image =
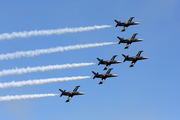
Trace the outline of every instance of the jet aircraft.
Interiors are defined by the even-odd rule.
[[[111,74],[110,73],[113,68],[112,68],[110,69],[104,74],[100,74],[97,72],[96,74],[93,70],[92,72],[95,76],[94,75],[93,79],[98,78],[102,78],[100,82],[99,83],[99,84],[103,84],[104,80],[108,77],[117,77],[119,75]]]
[[[112,60],[103,61],[103,59],[96,58],[100,61],[99,62],[98,66],[101,64],[106,64],[105,68],[104,69],[104,70],[108,70],[106,69],[112,64],[121,63],[123,62],[114,60],[117,55],[115,55],[110,59]]]
[[[123,49],[128,49],[128,48],[131,44],[133,42],[139,42],[144,40],[142,39],[137,39],[135,38],[138,33],[137,33],[133,34],[133,35],[130,39],[126,39],[118,37],[116,37],[120,40],[118,44],[123,43],[127,43],[126,47]]]
[[[128,61],[132,61],[131,65],[130,66],[130,67],[134,67],[134,64],[138,61],[136,60],[141,60],[148,59],[148,57],[146,57],[140,56],[143,51],[139,51],[137,55],[132,57],[129,57],[129,55],[125,56],[127,55],[122,54],[124,57],[125,58],[123,62]]]
[[[66,90],[62,91],[64,90],[58,89],[63,93],[59,96],[61,97],[62,95],[67,96],[69,96],[67,100],[65,101],[68,102],[69,102],[71,98],[75,95],[84,95],[86,93],[78,92],[77,89],[81,86],[76,86],[74,90],[69,92],[66,92]]]
[[[128,26],[133,25],[141,24],[138,22],[132,22],[132,19],[135,17],[131,17],[128,22],[122,22],[121,24],[121,21],[113,20],[117,23],[115,27],[120,26],[124,26],[124,27],[121,32],[124,32]]]

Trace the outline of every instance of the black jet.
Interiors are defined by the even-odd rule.
[[[94,75],[93,79],[98,78],[102,78],[100,82],[99,83],[99,84],[103,84],[104,80],[108,77],[117,77],[119,75],[111,74],[110,73],[113,68],[109,69],[106,73],[107,74],[100,74],[97,72],[96,74],[93,70],[92,72],[95,76]]]
[[[69,96],[67,100],[66,101],[66,102],[70,102],[68,101],[75,95],[84,95],[86,93],[78,92],[77,89],[81,86],[76,86],[74,90],[69,92],[66,92],[66,90],[62,91],[64,90],[58,89],[63,93],[59,96],[61,97],[62,95],[67,96]]]
[[[124,27],[121,32],[124,32],[128,26],[133,25],[137,25],[141,23],[137,22],[132,22],[132,19],[135,17],[131,17],[128,22],[122,22],[121,24],[121,21],[113,20],[118,24],[114,27],[120,26],[124,26]]]
[[[124,57],[125,58],[123,62],[128,61],[132,61],[131,65],[130,66],[130,67],[134,67],[134,65],[137,61],[138,60],[150,59],[147,57],[140,56],[140,54],[144,51],[139,51],[137,55],[132,57],[129,57],[129,55],[125,56],[127,55],[122,54]]]
[[[106,70],[107,70],[108,67],[112,64],[122,63],[122,61],[118,61],[114,60],[117,55],[115,55],[110,59],[112,60],[103,61],[103,59],[96,58],[100,61],[99,62],[98,66],[101,64],[105,64],[107,66],[103,69]]]
[[[130,39],[126,39],[118,37],[116,37],[120,40],[118,44],[123,43],[127,43],[126,47],[123,49],[128,49],[128,48],[131,44],[133,42],[138,42],[143,41],[143,39],[139,39],[135,38],[138,33],[137,33],[133,34],[133,35]]]

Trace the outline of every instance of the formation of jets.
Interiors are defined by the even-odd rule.
[[[115,74],[110,74],[110,73],[113,68],[107,69],[109,68],[108,67],[112,64],[123,63],[121,62],[123,61],[117,61],[114,59],[118,56],[116,55],[115,55],[110,59],[112,60],[107,60],[105,61],[102,59],[97,58],[99,62],[98,65],[99,66],[101,64],[106,65],[104,69],[102,70],[106,70],[108,69],[108,71],[104,74],[99,74],[99,72],[95,73],[97,72],[92,71],[92,72],[94,75],[93,79],[97,78],[101,78],[101,82],[100,80],[99,84],[103,84],[103,83],[106,79],[106,78],[111,77],[115,77],[119,76]],[[143,51],[139,51],[137,55],[132,57],[129,57],[129,55],[126,55],[122,54],[123,58],[124,56],[124,60],[123,62],[127,61],[132,61],[130,66],[128,67],[134,67],[134,65],[138,60],[142,60],[147,59],[149,58],[147,57],[140,56]],[[123,49],[128,49],[131,44],[131,43],[135,42],[139,42],[144,40],[143,39],[139,39],[135,38],[138,33],[135,33],[130,39],[126,39],[118,37],[116,37],[120,40],[118,44],[122,43],[126,43],[126,47]],[[69,102],[71,98],[75,95],[84,95],[84,93],[80,92],[77,91],[77,89],[81,86],[76,86],[74,90],[69,92],[65,92],[67,91],[65,90],[58,89],[62,92],[60,96],[61,97],[62,95],[67,96],[68,96],[68,100],[67,98],[66,102]],[[128,26],[133,25],[141,24],[138,22],[132,22],[132,19],[135,17],[131,17],[128,22],[123,22],[115,20],[116,24],[117,23],[115,27],[120,26],[124,26],[121,32],[124,32]]]

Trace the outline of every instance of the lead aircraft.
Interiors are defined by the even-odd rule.
[[[128,21],[129,22],[123,22],[115,20],[113,20],[117,23],[115,27],[120,26],[124,26],[124,27],[121,32],[124,32],[128,26],[133,25],[137,25],[141,23],[137,22],[132,22],[132,19],[135,17],[131,17]]]

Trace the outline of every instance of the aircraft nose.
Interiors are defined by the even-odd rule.
[[[122,63],[122,61],[117,61],[117,63]]]
[[[139,22],[135,22],[135,24],[141,24]]]
[[[80,92],[82,93],[79,94],[84,95],[85,93]]]
[[[119,75],[113,75],[113,77],[117,77]]]
[[[149,57],[144,57],[144,59],[149,59]]]
[[[143,41],[143,39],[138,39],[138,41]]]

